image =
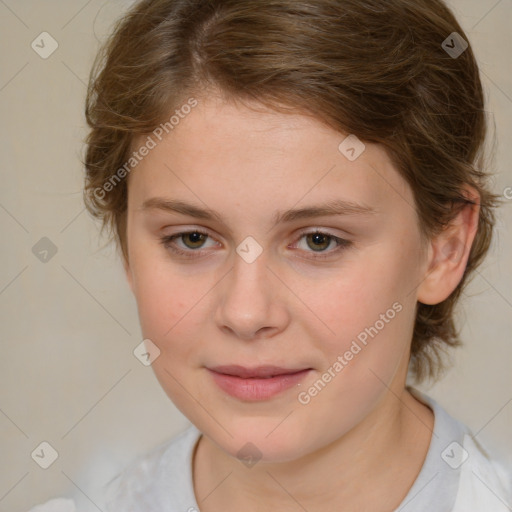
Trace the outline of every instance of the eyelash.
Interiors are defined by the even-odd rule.
[[[172,245],[174,240],[189,234],[197,234],[204,235],[211,238],[209,234],[199,229],[195,229],[189,231],[177,233],[176,234],[163,237],[160,240],[163,246],[175,254],[192,259],[201,257],[203,251],[199,250],[183,250]],[[325,259],[338,252],[351,246],[352,242],[348,240],[337,237],[327,232],[318,230],[301,232],[297,241],[300,241],[304,236],[317,234],[325,236],[330,239],[334,240],[338,245],[336,249],[329,251],[324,255],[322,253],[318,253],[311,259],[318,260]]]

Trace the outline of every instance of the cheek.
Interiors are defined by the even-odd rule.
[[[135,269],[134,275],[137,281],[136,298],[140,323],[143,337],[151,340],[160,349],[160,355],[152,364],[153,371],[163,389],[176,406],[187,416],[193,415],[188,394],[183,392],[183,385],[188,389],[190,380],[193,376],[191,369],[197,366],[197,355],[200,351],[200,334],[196,316],[201,314],[202,305],[200,299],[203,294],[198,286],[194,286],[189,279],[185,279],[170,271],[169,266],[146,263]]]
[[[149,269],[140,272],[136,274],[136,297],[142,331],[144,336],[151,339],[160,340],[166,337],[167,333],[172,330],[184,313],[184,309],[182,300],[182,293],[173,293],[173,288],[176,289],[178,284],[175,280],[171,288],[163,275],[159,276],[153,271]]]
[[[166,350],[169,341],[187,329],[186,317],[187,313],[200,298],[198,287],[194,287],[190,280],[179,276],[158,250],[146,249],[137,246],[133,251],[132,258],[132,271],[135,295],[142,332],[144,337],[152,340],[162,350]]]
[[[318,288],[314,307],[329,329],[317,344],[317,348],[327,357],[326,364],[330,365],[340,356],[346,355],[350,367],[368,372],[368,367],[384,370],[395,368],[410,344],[415,315],[416,301],[413,291],[417,283],[417,272],[411,262],[411,250],[396,250],[394,246],[381,244],[375,247],[365,255],[348,262],[347,267],[329,284],[328,293],[320,293]],[[366,368],[359,368],[362,364]]]
[[[311,400],[311,406],[315,411],[308,419],[311,429],[325,429],[325,424],[332,423],[334,427],[333,432],[347,431],[369,414],[393,385],[395,378],[407,365],[410,341],[414,322],[415,304],[410,301],[392,301],[395,295],[391,294],[389,301],[383,300],[380,305],[370,301],[356,304],[347,300],[344,305],[345,309],[339,315],[335,326],[336,336],[334,341],[321,340],[316,347],[322,351],[324,364],[318,371],[313,380],[300,390],[303,394],[297,397],[302,405]],[[361,299],[366,298],[364,294],[360,294]],[[335,403],[336,410],[332,411]]]

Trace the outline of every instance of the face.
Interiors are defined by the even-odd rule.
[[[349,432],[377,409],[389,389],[403,390],[417,299],[416,289],[425,272],[425,261],[412,192],[396,170],[382,147],[368,143],[360,156],[340,145],[347,136],[310,117],[255,110],[211,98],[201,100],[129,174],[127,277],[136,298],[143,336],[159,347],[160,354],[151,366],[167,394],[189,420],[226,452],[234,456],[249,441],[256,445],[266,461],[287,461],[318,450]]]

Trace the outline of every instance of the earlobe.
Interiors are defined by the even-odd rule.
[[[468,189],[469,200],[447,227],[430,241],[429,254],[429,260],[424,279],[418,288],[417,300],[423,304],[434,305],[446,300],[456,288],[462,279],[466,268],[471,248],[477,231],[479,218],[479,194],[473,189]]]

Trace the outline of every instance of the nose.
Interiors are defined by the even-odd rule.
[[[235,253],[233,268],[223,280],[223,284],[218,290],[218,299],[215,317],[218,327],[228,333],[242,340],[252,340],[271,337],[285,329],[289,319],[282,291],[283,285],[275,275],[275,270],[269,268],[269,262],[265,251],[250,263]]]

